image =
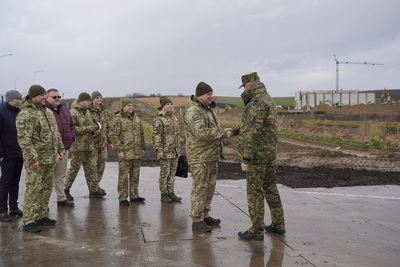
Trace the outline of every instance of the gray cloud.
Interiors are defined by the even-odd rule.
[[[100,1],[96,0],[48,1],[4,0],[0,12],[0,56],[11,53],[12,57],[0,57],[0,94],[15,87],[24,93],[34,81],[48,87],[55,87],[64,92],[66,97],[75,97],[81,92],[99,90],[106,96],[122,96],[132,92],[171,94],[191,94],[199,81],[204,81],[213,86],[216,95],[238,96],[241,92],[235,88],[240,84],[240,75],[257,70],[272,96],[293,96],[295,91],[335,89],[336,75],[333,53],[341,60],[352,60],[385,63],[381,66],[340,64],[340,88],[366,90],[386,88],[399,88],[400,49],[399,18],[400,2],[395,0],[345,1],[311,0],[307,1],[289,0],[284,1],[242,0],[195,1],[191,0],[150,1]],[[45,71],[33,74],[41,69]]]

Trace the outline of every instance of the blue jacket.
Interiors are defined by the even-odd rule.
[[[11,106],[7,101],[4,106],[0,110],[0,157],[9,158],[22,158],[22,152],[17,140],[16,118],[20,110],[21,109]]]

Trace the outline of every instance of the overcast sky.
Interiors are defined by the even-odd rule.
[[[385,65],[339,64],[339,88],[346,90],[354,89],[365,90],[400,88],[400,1],[396,0],[160,0],[46,0],[2,0],[0,11],[0,94],[15,88],[26,93],[30,85],[36,83],[48,88],[56,87],[68,98],[75,98],[81,92],[99,90],[104,97],[121,96],[131,93],[173,95],[180,94],[189,95],[193,93],[198,82],[203,81],[211,85],[216,96],[239,96],[242,91],[237,89],[241,83],[241,75],[257,70],[272,97],[291,96],[298,90],[336,90],[336,66],[333,54],[340,61],[381,63]]]

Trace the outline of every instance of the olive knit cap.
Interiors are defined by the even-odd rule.
[[[102,97],[102,95],[99,91],[95,91],[93,92],[91,98],[92,96],[92,100],[93,100],[98,97],[100,97],[98,96]]]
[[[162,109],[166,104],[171,103],[172,105],[172,102],[169,98],[165,96],[161,96],[159,102],[160,100],[160,105]]]
[[[253,72],[242,76],[241,78],[242,80],[242,85],[237,89],[241,89],[239,88],[244,87],[245,84],[251,82],[259,81],[260,79],[257,73],[258,72]]]
[[[133,104],[133,100],[129,98],[122,98],[120,101],[121,109],[122,109],[129,104]]]
[[[45,94],[46,92],[46,90],[40,85],[32,85],[29,89],[28,94],[28,98],[31,99],[42,94]]]
[[[79,94],[77,101],[78,103],[80,102],[87,101],[91,101],[91,96],[87,93],[85,92],[83,92]]]
[[[210,85],[209,85],[206,83],[201,81],[197,86],[196,89],[196,97],[201,96],[210,92],[213,92],[213,90]]]

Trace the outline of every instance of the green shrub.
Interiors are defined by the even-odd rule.
[[[382,149],[384,147],[384,143],[382,139],[378,138],[374,138],[368,143],[368,147],[372,149]]]

